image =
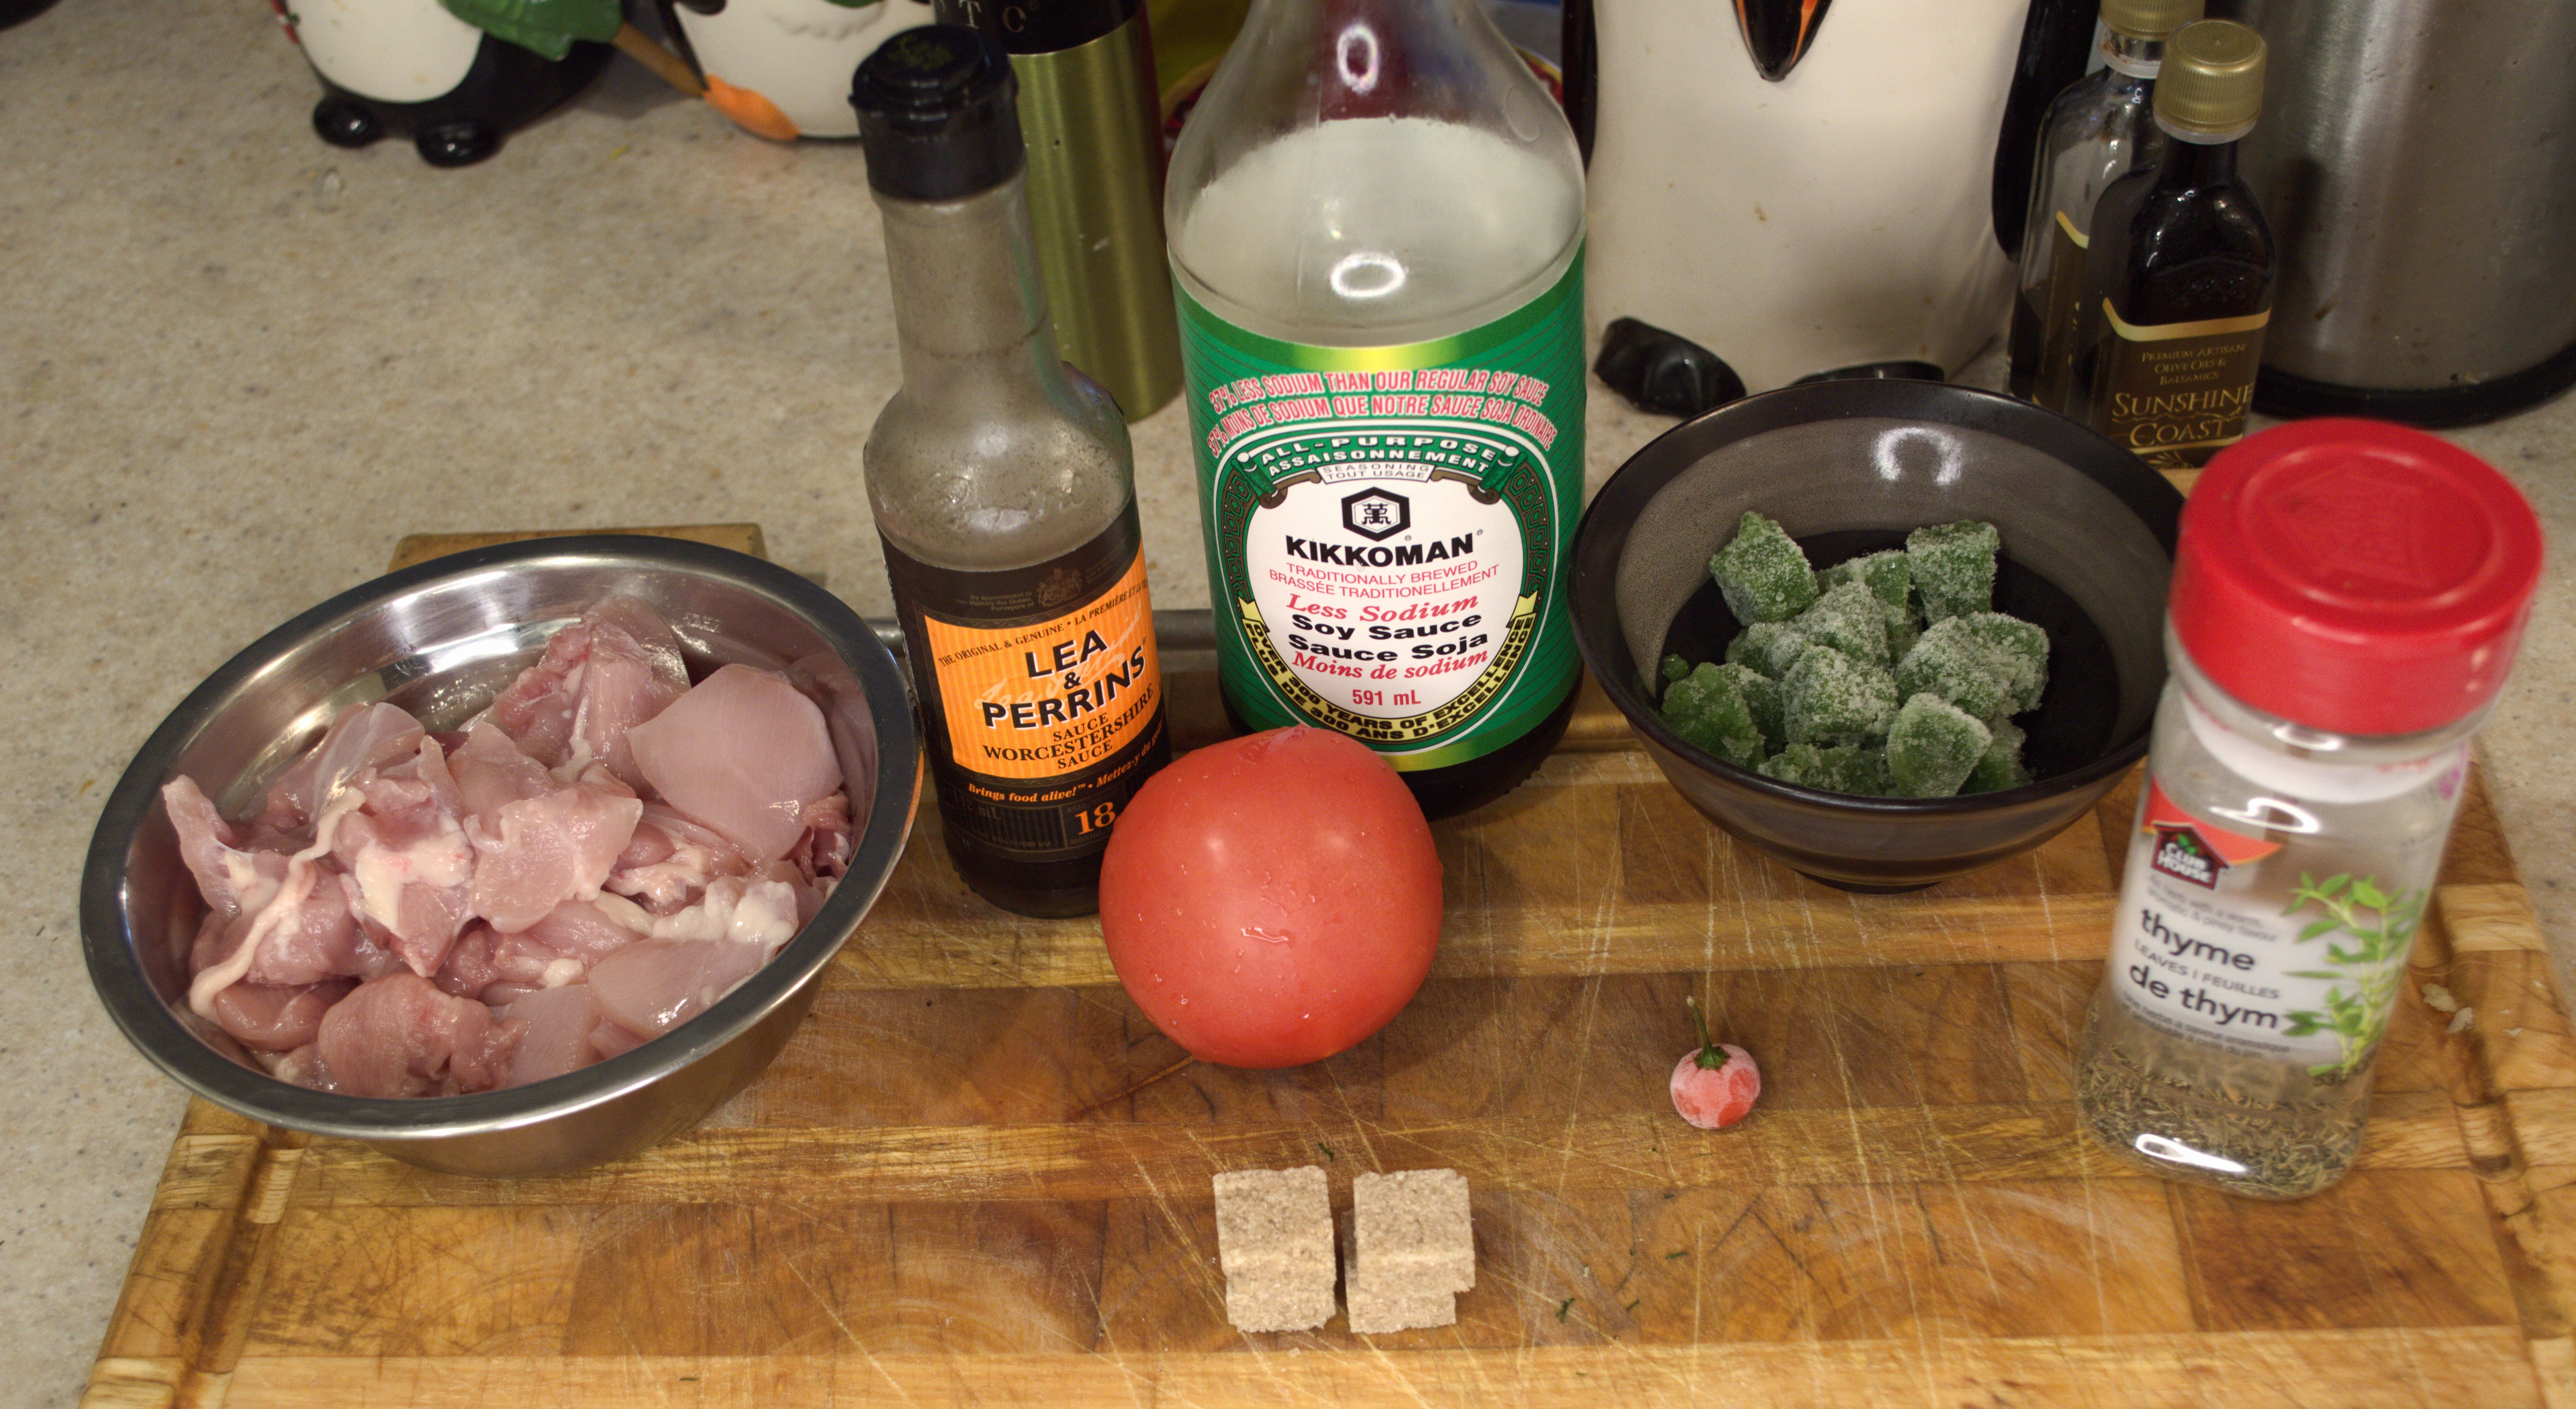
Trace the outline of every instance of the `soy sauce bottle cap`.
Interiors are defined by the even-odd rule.
[[[2157,120],[2179,135],[2231,140],[2250,128],[2260,114],[2267,49],[2261,35],[2241,24],[2224,20],[2200,20],[2183,26],[2170,37],[2153,101]]]
[[[955,201],[999,186],[1025,168],[1026,156],[1016,108],[1017,85],[1005,51],[972,28],[940,24],[909,29],[890,38],[856,68],[850,100],[857,114],[871,188],[888,196],[919,201]]]
[[[2131,38],[2162,41],[2183,26],[2201,18],[2205,7],[2204,0],[2102,0],[2099,10],[2101,22],[2114,32]]]

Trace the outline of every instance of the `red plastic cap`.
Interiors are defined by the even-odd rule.
[[[2200,670],[2236,699],[2267,713],[2337,734],[2398,736],[2442,727],[2473,714],[2497,694],[2515,656],[2541,570],[2543,549],[2539,523],[2519,490],[2481,459],[2437,437],[2405,427],[2363,420],[2321,419],[2278,426],[2247,438],[2213,458],[2194,488],[2182,516],[2170,608],[2176,634]]]

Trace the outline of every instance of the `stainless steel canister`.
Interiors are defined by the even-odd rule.
[[[940,21],[977,28],[1007,51],[1019,86],[1018,111],[1028,151],[1028,197],[1040,269],[1062,357],[1110,391],[1128,420],[1139,420],[1168,402],[1179,390],[1181,375],[1177,326],[1162,230],[1163,149],[1159,99],[1142,0],[936,0]]]
[[[2210,14],[2229,14],[2258,29],[2272,48],[2266,111],[2242,148],[2242,164],[2283,249],[2257,407],[2275,414],[2365,414],[2429,425],[2463,424],[2504,414],[2576,384],[2576,5],[2562,0],[2212,0]]]

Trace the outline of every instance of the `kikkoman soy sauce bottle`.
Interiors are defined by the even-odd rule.
[[[1187,123],[1172,159],[1165,197],[1225,705],[1242,728],[1310,723],[1346,732],[1380,751],[1434,816],[1498,797],[1528,774],[1562,733],[1579,675],[1561,569],[1579,515],[1583,468],[1583,172],[1567,121],[1475,0],[1258,0]]]
[[[992,903],[1023,914],[1061,916],[1094,912],[1101,855],[1119,810],[1169,753],[1126,422],[1106,392],[1059,361],[1034,258],[1013,78],[1004,52],[970,28],[931,25],[894,36],[858,68],[853,86],[870,184],[880,208],[904,380],[875,423],[863,451],[866,484],[918,693],[947,848],[967,884]]]

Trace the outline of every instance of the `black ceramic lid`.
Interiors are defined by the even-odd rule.
[[[1017,85],[1004,50],[970,28],[934,24],[905,31],[887,40],[856,69],[852,93],[871,187],[887,196],[920,201],[952,201],[992,189],[1022,171],[1026,155],[1015,105]]]

